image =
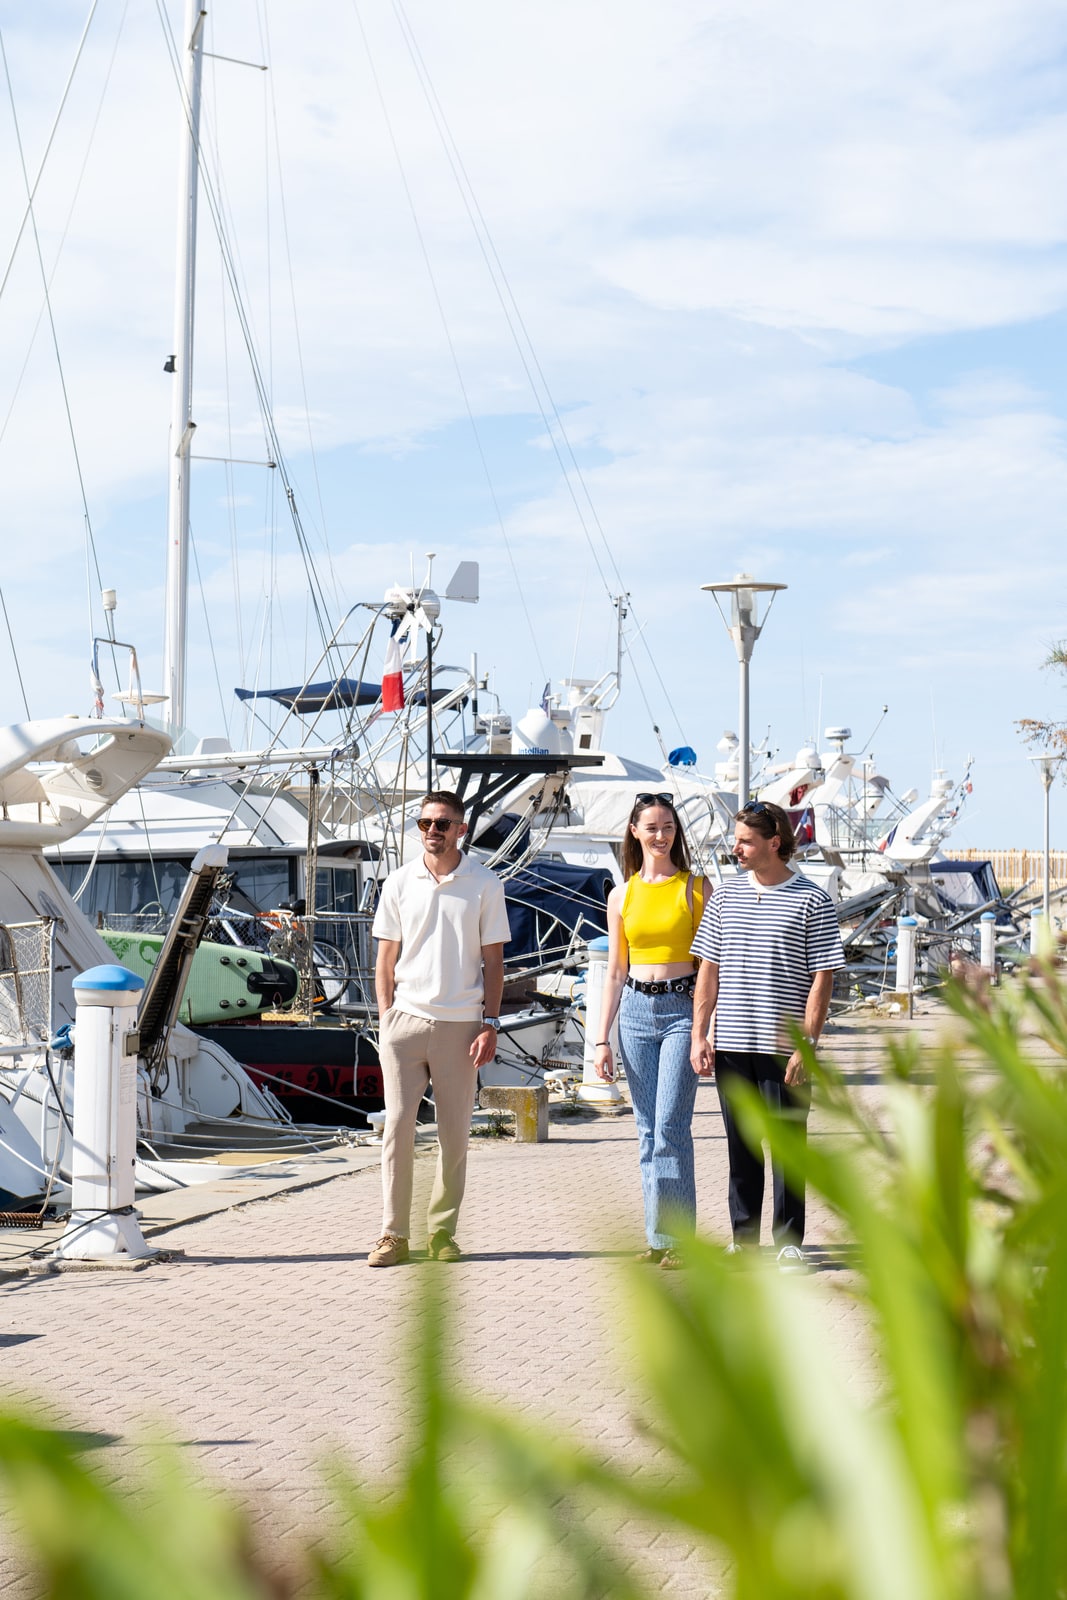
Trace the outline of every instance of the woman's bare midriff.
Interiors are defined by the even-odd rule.
[[[630,964],[629,975],[638,982],[655,982],[690,976],[695,972],[695,962],[689,961],[646,965]]]

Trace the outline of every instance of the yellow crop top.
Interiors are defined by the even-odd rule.
[[[693,874],[693,904],[691,912],[687,900],[688,873],[678,872],[670,879],[658,884],[648,884],[637,872],[627,881],[621,915],[631,963],[639,965],[658,965],[691,960],[691,945],[703,911],[702,877]]]

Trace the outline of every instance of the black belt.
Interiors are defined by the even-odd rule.
[[[625,981],[626,986],[642,994],[655,995],[670,993],[692,995],[695,987],[696,973],[688,976],[669,980],[651,981],[639,981],[628,975]]]

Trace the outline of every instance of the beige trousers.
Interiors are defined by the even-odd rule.
[[[458,1022],[435,1021],[401,1012],[392,1006],[380,1020],[379,1053],[383,1075],[386,1117],[382,1150],[383,1232],[409,1238],[417,1109],[429,1083],[433,1087],[439,1143],[439,1156],[428,1212],[429,1237],[440,1230],[454,1234],[465,1185],[467,1153],[478,1075],[470,1057],[470,1047],[483,1026],[480,1021]]]

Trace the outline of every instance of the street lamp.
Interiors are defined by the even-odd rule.
[[[1044,751],[1028,757],[1037,764],[1044,790],[1044,837],[1043,860],[1043,910],[1045,933],[1046,938],[1051,927],[1050,916],[1050,791],[1055,773],[1064,757],[1064,752]]]
[[[776,593],[788,587],[784,584],[758,582],[748,574],[742,573],[730,581],[701,585],[702,589],[712,593],[727,630],[734,643],[738,658],[740,673],[739,699],[738,810],[742,809],[749,799],[750,761],[749,690],[749,665],[755,644],[766,621]],[[728,621],[719,594],[730,594],[730,616]],[[760,619],[759,612],[761,595],[768,596]]]

